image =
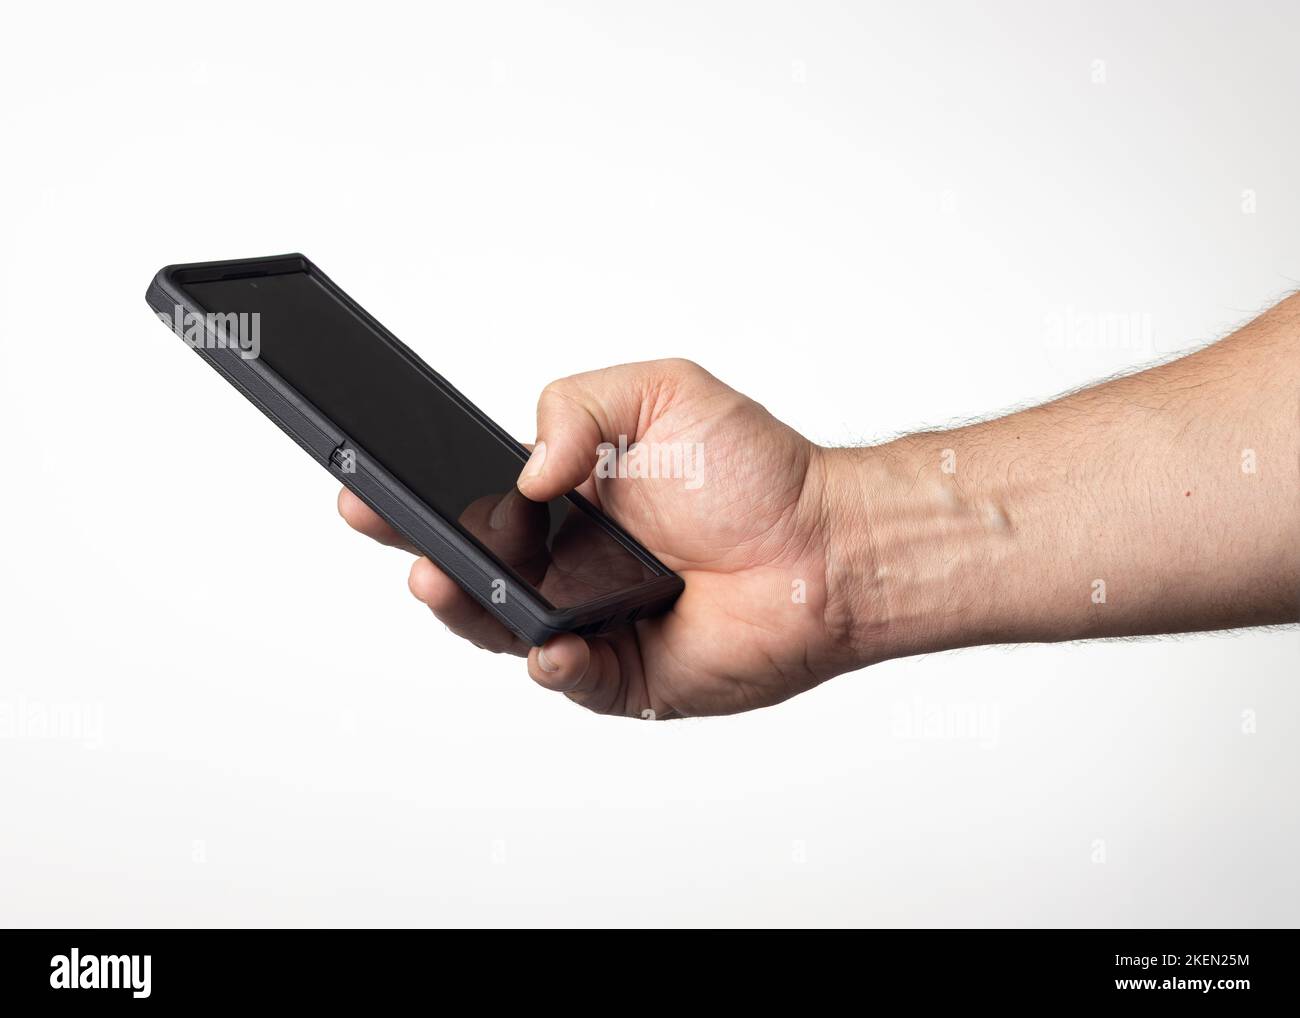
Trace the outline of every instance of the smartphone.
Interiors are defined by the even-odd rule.
[[[301,254],[173,265],[160,269],[147,290],[147,303],[166,324],[303,448],[514,633],[534,646],[559,633],[597,635],[670,609],[684,582],[606,515],[575,491],[544,504],[525,499],[514,484],[529,452],[419,358]]]

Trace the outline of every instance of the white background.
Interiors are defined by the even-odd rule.
[[[624,360],[690,356],[819,442],[851,444],[1020,405],[1221,335],[1295,286],[1300,273],[1297,11],[1283,4],[393,4],[259,3],[19,5],[6,9],[0,68],[0,479],[0,923],[9,924],[848,924],[1293,925],[1299,921],[1297,786],[1300,636],[1294,630],[1103,644],[982,649],[882,664],[755,715],[664,724],[596,717],[533,685],[517,659],[487,656],[449,636],[406,591],[407,557],[352,535],[335,515],[332,480],[152,317],[142,295],[156,268],[171,262],[303,251],[511,432],[530,440],[536,394],[549,378]]]

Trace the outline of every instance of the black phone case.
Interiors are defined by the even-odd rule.
[[[256,358],[245,358],[234,345],[204,343],[193,348],[313,457],[510,629],[531,645],[540,645],[555,634],[570,633],[586,636],[607,632],[669,609],[684,587],[682,579],[664,566],[621,527],[575,491],[565,496],[652,570],[660,574],[645,583],[572,608],[558,609],[550,606],[499,561],[407,489],[276,372]],[[160,316],[171,320],[173,330],[185,338],[176,314],[201,315],[208,313],[181,288],[187,282],[304,271],[310,273],[415,367],[516,455],[522,468],[529,452],[443,379],[300,253],[260,258],[170,265],[160,269],[147,289],[146,302]]]

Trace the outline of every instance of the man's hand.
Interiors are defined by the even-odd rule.
[[[730,713],[777,703],[857,663],[844,639],[842,611],[828,599],[824,452],[772,417],[765,409],[686,360],[672,360],[620,366],[563,379],[546,387],[539,400],[537,444],[518,482],[519,493],[540,503],[577,488],[621,524],[687,583],[671,613],[589,641],[570,634],[552,639],[541,649],[529,649],[427,559],[420,558],[411,570],[409,587],[452,631],[488,650],[527,655],[529,673],[538,683],[598,712],[654,718]],[[702,474],[688,483],[682,477],[594,477],[598,445],[619,442],[640,442],[703,450]],[[401,537],[345,488],[338,509],[352,527],[385,543],[404,547]],[[516,492],[496,501],[503,515],[520,518],[529,512]],[[497,506],[473,506],[466,515],[488,517]]]

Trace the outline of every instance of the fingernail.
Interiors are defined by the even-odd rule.
[[[547,451],[545,442],[537,442],[522,472],[521,477],[536,477],[540,475],[544,466]]]
[[[539,664],[543,671],[550,673],[556,672],[559,666],[551,662],[544,649],[539,651],[538,658]]]
[[[504,495],[493,509],[489,517],[489,527],[494,530],[502,530],[506,525],[515,488]]]

